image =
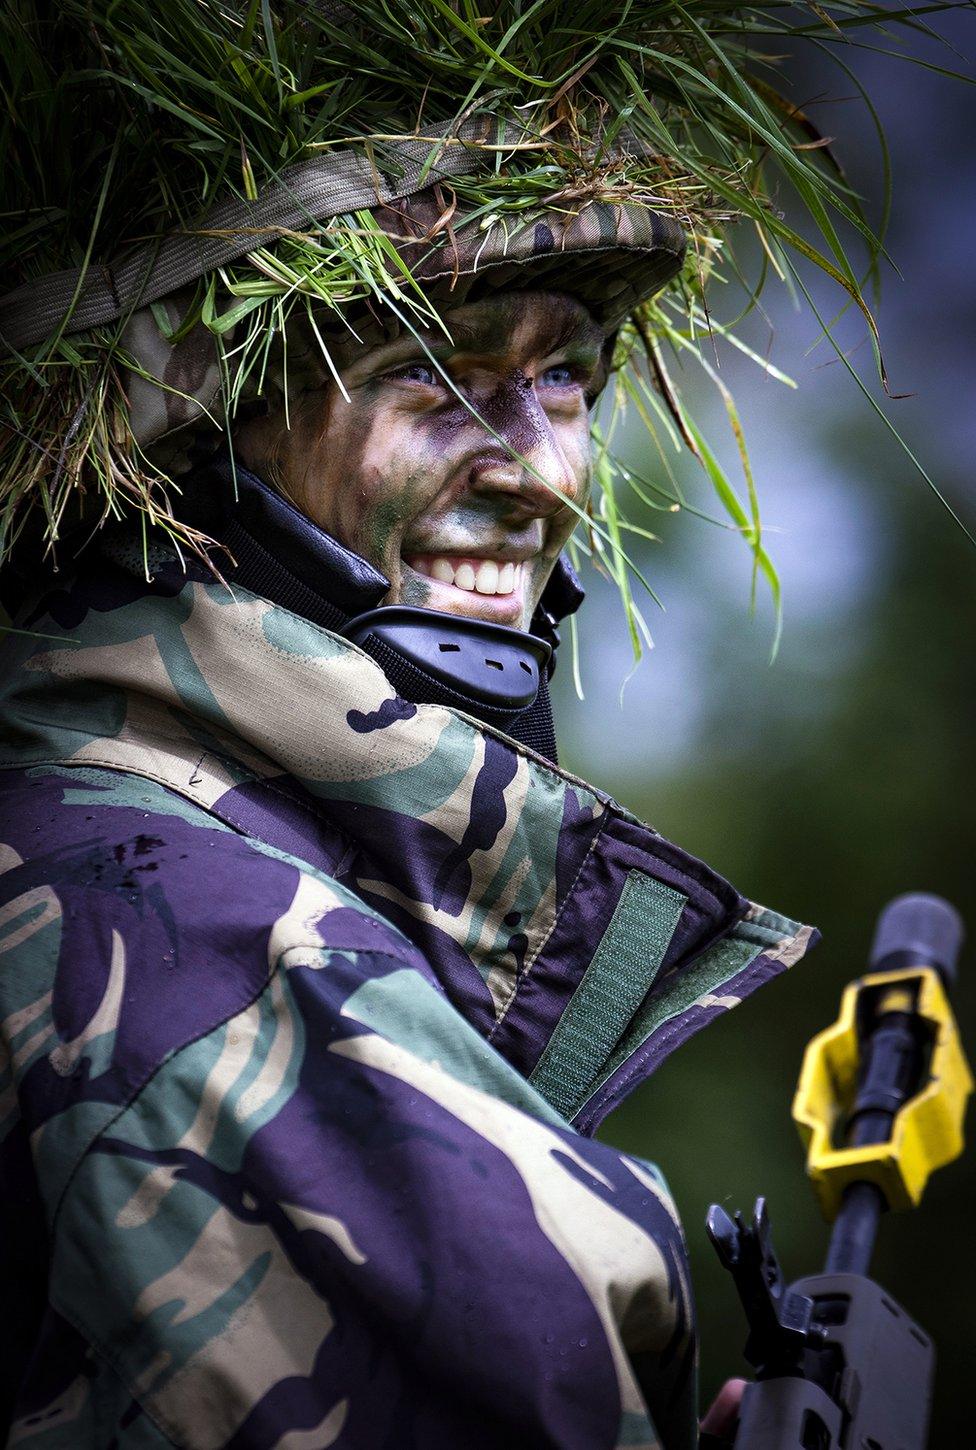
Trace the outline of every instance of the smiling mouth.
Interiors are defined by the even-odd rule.
[[[440,555],[422,556],[405,556],[404,562],[418,574],[439,584],[451,587],[462,592],[487,597],[509,598],[521,594],[523,563],[465,556]]]

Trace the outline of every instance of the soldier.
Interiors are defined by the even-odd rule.
[[[697,1434],[693,1308],[681,1228],[658,1170],[591,1138],[605,1114],[683,1040],[802,955],[815,933],[761,907],[558,764],[547,688],[560,620],[583,600],[564,548],[594,487],[589,413],[647,306],[687,265],[682,208],[656,196],[640,135],[589,150],[567,83],[540,118],[512,94],[405,138],[379,132],[298,161],[261,189],[243,140],[244,199],[209,197],[201,217],[120,265],[25,282],[0,305],[0,325],[25,397],[43,366],[82,381],[77,411],[33,393],[51,434],[36,459],[71,568],[38,571],[25,526],[6,573],[19,631],[6,640],[2,846],[5,1272],[16,1330],[2,1357],[12,1444],[79,1447],[562,1446],[694,1446]],[[58,44],[95,45],[94,74],[127,77],[120,136],[138,132],[151,38],[158,96],[192,95],[194,44],[227,35],[265,70],[234,72],[251,109],[274,68],[294,114],[353,41],[368,53],[359,7],[275,5],[264,36],[254,8],[199,6],[181,59],[158,38],[179,33],[180,3],[153,8],[63,4]],[[417,53],[437,85],[433,24],[456,25],[455,42],[505,59],[491,18],[469,22],[429,4]],[[90,494],[105,485],[112,516],[93,532]],[[600,73],[597,52],[564,72],[575,87]],[[90,491],[79,505],[60,493],[66,470]],[[464,178],[488,171],[480,210]],[[542,149],[554,176],[539,184],[533,148]],[[310,67],[285,69],[287,37]],[[156,141],[170,107],[147,106]],[[138,213],[140,155],[125,199]],[[199,130],[210,113],[185,101]]]

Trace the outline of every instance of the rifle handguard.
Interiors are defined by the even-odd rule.
[[[813,1322],[821,1327],[826,1338],[807,1358],[820,1361],[819,1370],[807,1374],[756,1380],[745,1389],[734,1450],[917,1450],[925,1448],[934,1373],[934,1351],[929,1338],[879,1284],[859,1274],[820,1274],[800,1279],[789,1287],[812,1302]]]

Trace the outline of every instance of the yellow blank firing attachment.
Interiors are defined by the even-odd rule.
[[[835,1220],[844,1188],[854,1181],[873,1182],[883,1191],[890,1209],[906,1209],[918,1205],[931,1172],[957,1158],[964,1148],[963,1125],[967,1101],[974,1083],[959,1037],[955,1019],[938,973],[928,966],[865,975],[845,989],[838,1020],[811,1040],[807,1048],[791,1112],[807,1149],[807,1171],[827,1221]],[[927,1063],[920,1089],[897,1110],[888,1142],[851,1147],[835,1147],[850,1117],[856,1095],[862,1023],[881,1012],[914,1012],[927,1040]]]

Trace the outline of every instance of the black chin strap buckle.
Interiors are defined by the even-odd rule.
[[[457,704],[461,699],[470,703],[461,706],[500,724],[534,704],[551,658],[552,646],[532,634],[480,620],[417,607],[390,604],[351,618],[342,631],[345,637],[379,661],[401,694],[415,702]],[[398,667],[391,673],[389,666],[394,659]]]

